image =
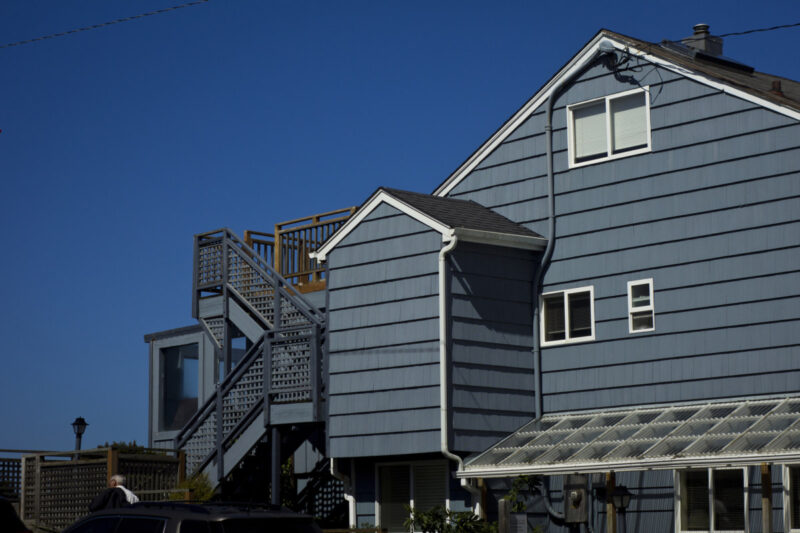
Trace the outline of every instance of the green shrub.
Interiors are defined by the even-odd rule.
[[[479,518],[470,512],[455,512],[446,509],[442,506],[437,506],[427,511],[418,511],[406,505],[406,507],[410,514],[409,518],[404,521],[404,526],[410,531],[426,533],[497,533],[497,524],[488,522]]]
[[[189,491],[189,499],[193,501],[197,501],[201,502],[210,500],[214,494],[213,489],[207,475],[203,473],[201,473],[189,478],[178,484],[176,488]],[[169,496],[169,500],[185,500],[185,494],[178,492],[172,492]]]

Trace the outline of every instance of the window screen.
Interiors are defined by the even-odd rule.
[[[556,294],[544,296],[543,301],[544,301],[545,341],[561,340],[565,339],[565,315],[563,293],[556,293]]]
[[[569,317],[570,329],[569,334],[570,338],[591,336],[591,304],[589,292],[577,292],[568,295],[569,309]]]
[[[615,153],[647,146],[647,135],[646,126],[647,122],[645,96],[644,91],[610,100],[612,137],[612,152]]]
[[[442,463],[432,464],[414,465],[414,509],[421,511],[427,511],[436,506],[444,506],[446,499],[446,465]]]
[[[706,470],[684,471],[683,476],[684,484],[681,496],[682,524],[682,530],[696,531],[709,530],[710,526],[709,513],[709,496],[708,473]]]

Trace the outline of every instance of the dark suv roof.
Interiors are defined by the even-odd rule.
[[[271,530],[273,526],[280,525],[282,530],[304,533],[317,533],[321,531],[309,516],[295,513],[285,508],[262,504],[242,503],[214,503],[192,504],[173,502],[141,502],[128,507],[98,511],[80,520],[66,529],[64,533],[83,531],[83,525],[96,520],[120,520],[112,526],[110,531],[128,531],[132,528],[124,522],[136,522],[147,519],[158,524],[158,519],[163,521],[163,528],[152,529],[147,527],[148,532],[180,533],[182,524],[188,521],[195,525],[205,522],[209,524],[208,531],[212,533],[245,532],[253,531],[251,523],[259,524],[258,530]],[[232,526],[246,523],[246,527],[226,527],[226,523]]]

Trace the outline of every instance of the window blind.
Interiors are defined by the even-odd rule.
[[[646,120],[647,122],[646,111],[645,92],[641,92],[610,100],[612,137],[612,153],[643,147],[647,145]]]
[[[605,102],[603,101],[597,103],[581,107],[573,110],[573,117],[575,133],[574,137],[576,160],[580,160],[586,158],[594,156],[607,154],[606,122],[605,117]]]

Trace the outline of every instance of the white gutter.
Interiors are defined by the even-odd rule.
[[[447,334],[447,276],[446,255],[452,251],[458,243],[458,236],[453,235],[451,240],[440,250],[438,267],[439,295],[439,345],[440,359],[439,363],[440,375],[440,433],[441,453],[449,459],[457,462],[459,472],[464,468],[463,459],[449,450],[448,435],[448,405],[447,384],[448,368],[447,347],[448,343]],[[473,511],[475,515],[481,516],[481,491],[472,485],[469,479],[461,477],[461,486],[473,496]]]
[[[330,472],[333,477],[343,482],[344,486],[344,497],[348,504],[348,514],[349,526],[351,529],[357,527],[356,522],[356,500],[354,494],[353,486],[351,482],[351,477],[346,476],[339,471],[337,467],[335,458],[330,458]]]

